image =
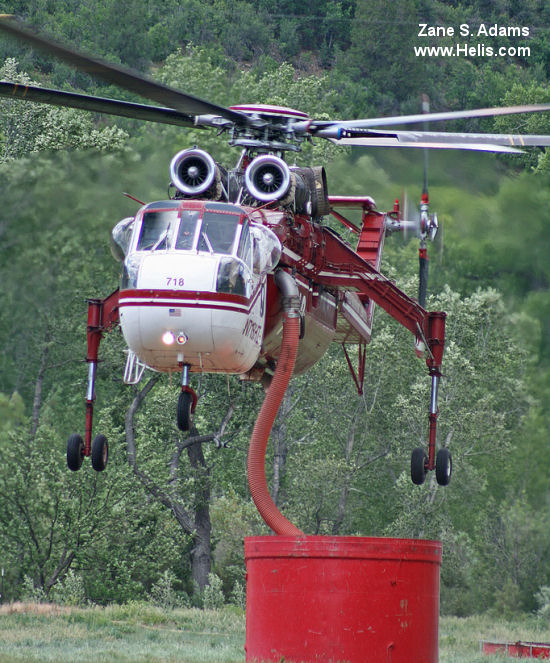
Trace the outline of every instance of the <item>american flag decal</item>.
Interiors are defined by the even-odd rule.
[[[181,309],[179,308],[170,308],[169,311],[169,316],[172,317],[181,317]]]

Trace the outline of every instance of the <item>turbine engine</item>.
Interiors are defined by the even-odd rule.
[[[172,183],[184,197],[202,197],[217,201],[222,195],[221,179],[222,175],[221,168],[206,151],[196,148],[190,148],[178,152],[173,158],[170,164],[170,175]]]
[[[277,200],[283,205],[292,201],[293,197],[292,185],[293,185],[290,168],[280,157],[266,154],[255,158],[246,169],[244,178],[247,191],[251,194],[253,198],[262,202],[267,202]]]
[[[293,205],[295,212],[309,214],[314,217],[322,216],[329,213],[329,206],[326,176],[324,167],[308,168],[289,167],[281,158],[273,155],[263,155],[254,159],[249,165],[245,172],[244,179],[246,189],[253,198],[261,202],[277,201],[282,205]]]
[[[248,194],[250,204],[276,202],[282,206],[292,207],[294,212],[310,215],[315,218],[326,215],[330,212],[325,171],[323,167],[305,168],[295,166],[289,167],[283,159],[275,155],[265,154],[258,156],[251,161],[244,172],[238,168],[228,172],[218,164],[214,160],[206,151],[195,147],[180,151],[173,158],[170,164],[170,175],[173,186],[177,189],[176,198],[192,197],[213,200],[226,200],[230,202],[239,202],[243,193]]]

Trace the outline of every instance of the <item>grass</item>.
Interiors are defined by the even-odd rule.
[[[439,635],[439,657],[440,663],[511,663],[514,659],[508,657],[496,655],[485,655],[480,652],[480,641],[501,642],[515,642],[519,640],[525,641],[550,643],[550,622],[528,615],[522,616],[510,621],[484,615],[465,618],[445,617],[440,620]]]
[[[123,606],[95,607],[84,609],[41,604],[16,604],[0,606],[0,663],[74,663],[217,663],[244,663],[245,622],[243,613],[233,607],[211,612],[192,609],[163,610],[144,603],[131,603]],[[480,641],[527,641],[550,642],[550,624],[528,615],[510,622],[485,615],[466,618],[445,617],[441,619],[439,631],[440,636],[439,663],[511,663],[512,659],[500,656],[485,656],[480,651]]]
[[[0,663],[45,662],[60,663],[164,663],[242,663],[244,642],[244,614],[240,611],[229,608],[218,611],[203,611],[196,609],[164,610],[145,604],[134,603],[122,606],[98,607],[84,609],[35,604],[16,604],[0,607]]]

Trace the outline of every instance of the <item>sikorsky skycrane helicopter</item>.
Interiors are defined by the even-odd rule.
[[[92,438],[93,405],[100,341],[104,333],[119,325],[129,348],[124,381],[137,384],[145,368],[181,375],[181,390],[176,408],[178,428],[188,431],[198,399],[189,381],[194,372],[237,374],[244,380],[260,381],[267,387],[281,354],[283,315],[300,319],[300,337],[294,374],[303,373],[319,360],[333,341],[341,344],[359,394],[364,388],[366,345],[370,342],[375,305],[381,307],[414,335],[416,351],[425,355],[431,382],[428,449],[416,448],[411,457],[411,479],[416,484],[424,483],[428,470],[435,470],[438,483],[445,486],[451,480],[452,460],[447,448],[436,449],[437,401],[445,339],[445,313],[424,310],[427,274],[426,239],[433,240],[438,230],[437,217],[429,212],[427,185],[423,190],[418,223],[404,216],[398,202],[386,214],[377,210],[372,197],[329,196],[324,168],[288,166],[284,155],[298,152],[303,141],[322,137],[340,145],[447,148],[516,153],[521,146],[550,146],[550,136],[457,133],[393,129],[397,125],[550,110],[549,104],[431,113],[396,117],[321,122],[296,109],[256,104],[223,107],[166,86],[133,71],[85,55],[30,31],[8,16],[0,17],[1,30],[82,70],[163,105],[153,106],[0,81],[0,96],[75,108],[186,127],[207,127],[228,135],[230,145],[241,149],[236,166],[227,170],[197,146],[179,151],[170,162],[171,198],[143,204],[135,216],[121,220],[112,231],[111,243],[114,256],[123,263],[121,286],[104,299],[89,299],[87,337],[88,380],[85,436],[71,434],[67,447],[68,468],[77,471],[87,455],[96,471],[105,469],[108,457],[107,439],[101,434]],[[412,227],[420,240],[420,282],[419,301],[408,296],[379,271],[385,236]],[[322,220],[330,214],[359,238],[354,249]],[[348,208],[361,210],[361,226],[357,226],[343,215]],[[349,346],[357,346],[357,363],[352,362]]]

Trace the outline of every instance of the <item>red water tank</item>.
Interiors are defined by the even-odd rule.
[[[439,573],[441,561],[441,543],[436,541],[384,538],[307,536],[303,537],[266,536],[245,538],[245,556],[247,572],[246,661],[272,661],[330,663],[438,663]]]

